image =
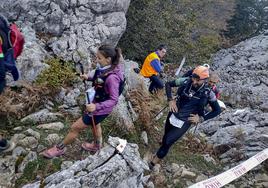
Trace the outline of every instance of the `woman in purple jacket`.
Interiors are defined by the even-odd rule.
[[[95,135],[95,141],[91,143],[84,142],[81,147],[86,150],[95,152],[100,149],[102,142],[102,136],[100,123],[110,114],[117,103],[118,102],[120,86],[124,79],[122,67],[120,63],[121,56],[121,51],[119,48],[115,48],[109,45],[103,45],[98,48],[96,55],[97,64],[98,63],[100,68],[97,68],[93,77],[86,75],[80,76],[84,79],[92,81],[96,92],[94,99],[92,103],[86,105],[86,111],[81,118],[78,119],[71,127],[70,131],[62,142],[49,149],[45,150],[42,155],[48,158],[52,158],[63,155],[65,152],[66,148],[65,146],[72,143],[77,137],[81,131],[85,129],[89,126],[93,126],[93,130]]]

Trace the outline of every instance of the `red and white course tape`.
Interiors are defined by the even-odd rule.
[[[266,148],[266,149],[258,153],[252,157],[240,164],[235,167],[224,172],[216,176],[211,178],[197,183],[189,187],[190,188],[218,188],[222,187],[227,184],[238,178],[249,171],[250,170],[260,164],[268,158],[268,148]]]

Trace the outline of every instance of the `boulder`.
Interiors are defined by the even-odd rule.
[[[130,184],[132,188],[136,187],[143,187],[142,183],[144,170],[148,168],[147,164],[143,162],[138,151],[138,146],[135,144],[128,143],[122,153],[115,152],[115,148],[119,143],[119,138],[109,137],[109,145],[101,149],[100,153],[98,153],[92,156],[89,156],[85,159],[66,166],[60,171],[50,175],[44,179],[46,187],[54,186],[53,187],[117,187],[129,187]],[[36,183],[25,185],[24,188],[32,188],[40,186],[40,182],[36,182]]]
[[[219,73],[221,80],[219,87],[223,92],[222,93],[223,98],[226,103],[234,107],[251,107],[255,109],[260,109],[267,112],[268,84],[268,65],[267,61],[268,57],[267,51],[268,45],[268,36],[263,34],[244,41],[228,49],[221,50],[214,55],[212,59],[213,65],[211,67]]]

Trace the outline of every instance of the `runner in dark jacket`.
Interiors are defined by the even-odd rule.
[[[150,167],[152,167],[162,159],[166,156],[170,148],[176,141],[182,137],[191,126],[193,124],[197,124],[209,119],[213,118],[220,114],[221,110],[216,98],[215,94],[208,85],[207,80],[209,77],[209,72],[207,67],[202,66],[198,66],[193,72],[192,76],[189,78],[180,78],[170,82],[166,82],[166,92],[169,103],[170,112],[167,117],[165,127],[165,132],[162,140],[162,144],[158,151],[157,151],[156,155],[150,163]],[[172,96],[171,87],[179,87],[177,93],[177,97],[175,101]],[[207,114],[204,113],[204,108],[208,103],[211,107],[212,111]]]

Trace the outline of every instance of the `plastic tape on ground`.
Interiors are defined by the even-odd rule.
[[[266,148],[266,149],[258,153],[252,157],[235,167],[216,176],[206,180],[202,181],[191,186],[188,188],[218,188],[222,187],[227,184],[238,178],[249,171],[250,170],[260,164],[268,158],[268,148]]]

